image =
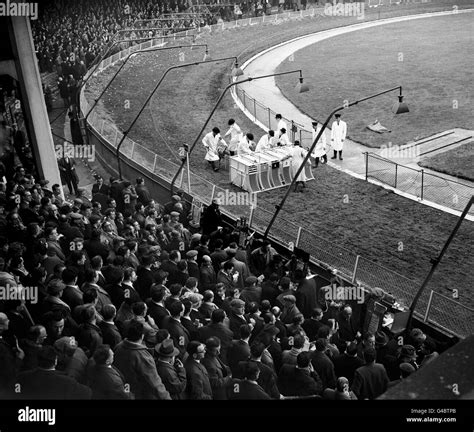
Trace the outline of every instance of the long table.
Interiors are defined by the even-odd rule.
[[[260,152],[254,152],[233,156],[229,158],[230,164],[230,182],[235,185],[251,193],[269,190],[281,187],[290,184],[293,178],[293,174],[291,157],[287,157],[291,154],[291,147],[277,147]],[[310,164],[305,164],[305,173],[308,180],[314,179]]]

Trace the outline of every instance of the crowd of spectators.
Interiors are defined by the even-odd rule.
[[[91,201],[83,196],[64,202],[60,186],[36,179],[19,164],[11,176],[6,174],[0,196],[0,390],[2,398],[55,399],[273,399],[299,397],[338,399],[373,399],[435,357],[437,347],[419,330],[415,328],[404,346],[382,332],[365,334],[350,305],[328,300],[324,286],[320,286],[294,258],[287,261],[265,241],[244,249],[239,243],[240,233],[225,225],[217,201],[206,208],[197,224],[185,195],[180,191],[164,204],[154,201],[143,179],[137,179],[135,185],[113,178],[106,182],[98,175]]]

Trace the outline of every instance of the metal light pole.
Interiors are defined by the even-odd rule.
[[[107,84],[98,97],[94,99],[94,103],[85,116],[84,121],[86,121],[93,110],[99,101],[108,89],[112,83],[124,67],[132,57],[142,54],[155,51],[161,51],[175,49],[199,47],[206,47],[206,53],[208,52],[208,48],[207,44],[197,44],[193,45],[182,45],[166,47],[155,48],[138,51],[131,53],[125,60]]]
[[[122,176],[120,160],[120,148],[130,131],[133,127],[149,102],[169,72],[173,70],[190,66],[194,66],[202,64],[215,62],[233,59],[237,68],[237,57],[233,56],[223,58],[207,60],[202,61],[183,64],[170,67],[166,70],[144,103],[136,116],[127,130],[123,132],[123,136],[117,146],[116,150],[116,154],[118,169],[118,173],[121,180]]]
[[[430,271],[416,294],[409,309],[409,314],[407,323],[407,327],[408,331],[411,328],[412,318],[418,302],[424,290],[428,284],[432,277],[437,267],[447,250],[452,241],[459,229],[463,221],[469,210],[474,203],[474,196],[473,194],[458,220],[456,225],[450,235],[442,249],[438,257],[431,260],[432,267],[431,267]]]
[[[395,114],[400,114],[408,111],[408,107],[403,103],[402,86],[398,86],[381,92],[346,104],[335,109],[329,114],[302,163],[295,174],[290,185],[280,203],[281,204],[276,205],[276,210],[273,215],[271,220],[266,229],[264,235],[264,239],[266,239],[277,217],[290,193],[292,188],[296,182],[298,177],[303,170],[313,151],[317,143],[327,127],[333,115],[337,112],[355,105],[359,103],[382,95],[397,90],[400,92],[398,97],[399,101],[394,107]]]

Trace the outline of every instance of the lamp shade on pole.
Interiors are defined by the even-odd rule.
[[[401,96],[398,96],[399,101],[394,104],[392,108],[392,112],[395,114],[401,114],[409,112],[409,109],[406,103],[404,102],[403,101],[403,96],[399,95]]]

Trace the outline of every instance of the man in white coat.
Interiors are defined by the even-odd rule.
[[[331,159],[337,159],[337,152],[339,152],[339,158],[341,161],[343,160],[342,155],[343,145],[346,137],[347,131],[347,126],[345,122],[340,119],[341,115],[340,113],[335,114],[336,120],[332,123],[331,138],[331,143],[333,148],[334,154]]]
[[[311,156],[315,159],[315,164],[314,168],[318,168],[319,160],[322,159],[322,163],[327,163],[327,148],[326,135],[327,134],[323,133],[317,143],[315,147]],[[312,122],[313,129],[312,134],[312,141],[314,142],[322,127],[322,125],[318,125],[318,122]]]
[[[260,138],[256,147],[255,152],[261,152],[272,148],[276,146],[275,133],[273,130],[270,130]]]
[[[291,160],[292,166],[293,176],[295,176],[297,172],[304,160],[307,154],[308,153],[306,149],[302,148],[300,142],[297,140],[295,140],[294,146],[290,148],[291,153],[289,153],[292,158],[292,162]],[[305,169],[303,169],[296,179],[295,188],[295,192],[297,191],[300,183],[302,184],[302,189],[299,191],[302,192],[305,187],[305,183],[307,180],[305,173]],[[307,163],[310,163],[309,158]]]
[[[277,124],[277,131],[281,131],[282,127],[283,128],[286,130],[288,130],[286,122],[282,119],[282,115],[280,114],[276,114],[275,118],[278,123]]]
[[[246,135],[241,138],[238,144],[237,149],[237,153],[238,155],[242,154],[251,153],[255,148],[254,137],[252,133],[247,133]]]
[[[280,131],[278,142],[278,146],[292,146],[292,144],[288,136],[287,132],[285,128],[281,128]]]
[[[234,119],[229,119],[228,123],[229,127],[228,131],[225,133],[224,138],[230,135],[230,140],[228,149],[229,151],[230,156],[234,156],[235,155],[237,150],[238,144],[243,135],[241,129],[237,124]]]
[[[205,156],[205,160],[207,160],[214,171],[216,172],[220,169],[215,165],[215,162],[220,161],[219,148],[226,148],[227,144],[222,138],[220,134],[220,128],[214,127],[211,132],[205,135],[202,142],[207,151]]]

